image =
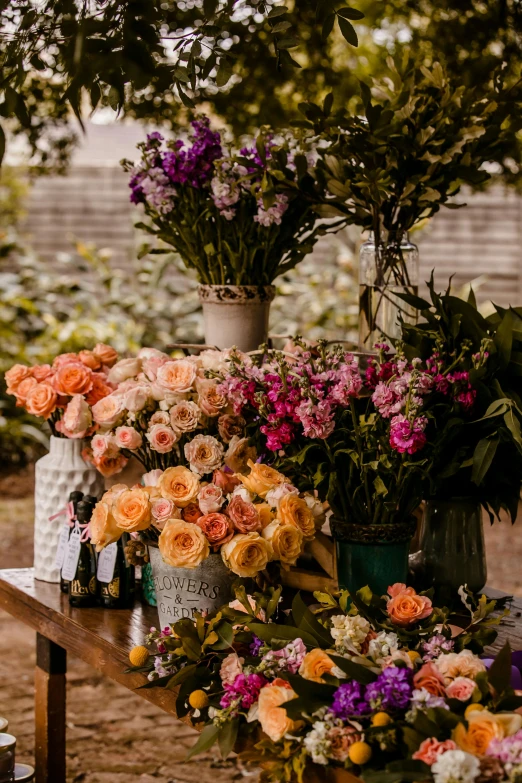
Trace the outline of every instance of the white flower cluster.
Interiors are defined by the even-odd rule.
[[[474,783],[480,772],[480,762],[475,756],[461,750],[449,750],[439,756],[436,762],[432,765],[431,770],[435,783]]]
[[[374,639],[371,639],[369,643],[368,654],[376,663],[381,663],[386,658],[398,650],[399,646],[399,640],[397,634],[393,632],[380,631]]]

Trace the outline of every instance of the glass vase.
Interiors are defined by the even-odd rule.
[[[399,298],[398,294],[407,293],[417,295],[419,280],[419,255],[417,246],[409,241],[407,233],[390,232],[382,229],[377,239],[372,231],[368,240],[361,247],[359,257],[359,350],[366,352],[373,351],[376,343],[398,339],[400,335],[400,318],[409,323],[415,323],[417,319],[417,310]]]
[[[453,498],[449,499],[433,499],[426,502],[419,537],[419,551],[410,556],[410,566],[420,587],[424,589],[434,587],[441,597],[455,595],[460,585],[466,585],[472,592],[478,592],[484,587],[487,577],[487,570],[481,504],[472,499],[466,498]]]

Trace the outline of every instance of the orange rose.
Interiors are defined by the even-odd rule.
[[[151,507],[148,494],[143,488],[133,488],[122,492],[116,499],[111,510],[118,527],[127,532],[133,532],[147,529],[151,523]]]
[[[95,355],[92,351],[88,350],[83,350],[78,353],[78,357],[79,361],[87,367],[94,371],[100,369],[101,365],[101,361]]]
[[[111,513],[109,504],[102,499],[94,508],[89,525],[89,529],[92,543],[96,546],[96,550],[99,551],[109,544],[119,540],[123,532],[122,529],[117,526],[116,521]]]
[[[159,548],[164,562],[174,567],[181,568],[197,568],[210,554],[209,543],[201,529],[196,525],[180,520],[168,521],[158,539]]]
[[[182,518],[187,522],[195,524],[203,515],[201,510],[196,502],[190,502],[182,511]]]
[[[104,478],[108,478],[122,471],[128,463],[128,459],[121,453],[113,454],[104,454],[96,457],[90,456],[87,452],[86,456],[82,451],[84,458],[91,462],[101,474]]]
[[[214,548],[218,548],[223,544],[231,540],[234,534],[234,528],[230,519],[224,514],[218,512],[214,512],[199,517],[196,524],[200,527],[210,544]]]
[[[60,394],[72,396],[76,394],[84,395],[91,391],[93,384],[92,375],[92,371],[79,361],[64,364],[58,369],[53,379],[53,385],[56,391]]]
[[[437,760],[439,756],[449,750],[455,750],[457,747],[455,743],[451,740],[440,741],[435,738],[428,738],[422,742],[418,749],[412,756],[413,759],[422,761],[429,766],[432,766]]]
[[[199,477],[183,466],[169,467],[162,474],[157,485],[161,493],[162,497],[172,500],[178,508],[184,508],[194,501],[200,488]]]
[[[294,494],[287,494],[282,497],[277,508],[277,517],[283,525],[292,525],[300,530],[306,540],[310,540],[314,538],[315,534],[315,519],[312,511],[303,499]]]
[[[415,688],[419,689],[423,688],[433,695],[438,696],[445,696],[445,688],[444,679],[432,661],[424,664],[421,668],[415,675],[413,680]]]
[[[274,469],[268,466],[248,460],[248,465],[250,469],[248,476],[238,475],[238,477],[250,493],[256,494],[264,498],[268,491],[286,482],[285,476]]]
[[[397,583],[387,589],[390,596],[387,606],[387,611],[391,620],[394,624],[402,627],[406,627],[427,617],[432,613],[432,602],[428,597],[418,595],[413,588],[407,588],[403,583]]]
[[[487,710],[469,712],[467,718],[468,728],[462,723],[458,724],[453,731],[452,737],[460,749],[477,756],[484,756],[492,739],[502,739],[515,733],[522,727],[522,716],[514,713],[503,713],[493,714]]]
[[[263,529],[269,525],[273,521],[274,517],[271,507],[268,503],[263,503],[254,505],[258,513],[260,519],[261,525]]]
[[[77,354],[69,352],[70,353],[66,353],[58,355],[53,361],[52,367],[56,370],[65,365],[71,363],[78,362]]]
[[[21,381],[31,376],[31,368],[20,364],[15,364],[6,372],[4,377],[7,387],[7,393],[14,395]]]
[[[20,381],[15,392],[14,393],[17,399],[16,405],[20,407],[26,404],[27,397],[32,390],[37,386],[37,382],[35,378],[31,376],[29,376]]]
[[[102,364],[106,366],[111,367],[115,364],[118,358],[118,354],[115,349],[108,345],[102,343],[98,343],[93,349],[93,353],[99,360]]]
[[[264,732],[273,742],[277,742],[283,738],[286,734],[294,731],[299,727],[300,723],[294,721],[289,718],[286,711],[281,705],[297,697],[297,695],[288,683],[278,678],[270,684],[261,689],[259,694],[258,709],[258,719]]]
[[[46,364],[42,365],[36,365],[31,368],[31,373],[33,376],[39,383],[47,379],[52,374],[52,370],[50,364]]]
[[[335,665],[327,653],[320,649],[316,648],[307,653],[304,658],[299,669],[299,673],[303,678],[317,682],[324,683],[323,675],[332,673]]]
[[[100,373],[94,373],[92,377],[93,384],[91,390],[85,397],[86,402],[91,406],[95,405],[99,401],[112,393],[113,389],[107,384],[105,376]]]
[[[32,387],[26,399],[26,409],[31,414],[45,419],[49,418],[56,409],[57,397],[56,393],[50,384],[45,383],[39,383]]]

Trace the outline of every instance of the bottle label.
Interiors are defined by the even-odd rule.
[[[97,576],[98,581],[105,583],[109,583],[113,578],[117,555],[117,543],[112,543],[103,549],[98,555]]]
[[[76,524],[70,535],[65,554],[61,574],[62,578],[67,581],[72,581],[75,577],[81,550],[81,531]]]
[[[71,529],[69,523],[65,523],[62,527],[59,538],[56,554],[55,560],[55,564],[58,569],[61,569],[64,563],[65,555],[68,543],[70,533]]]
[[[69,593],[73,596],[90,596],[90,591],[89,586],[82,584],[80,579],[75,579],[71,581]]]

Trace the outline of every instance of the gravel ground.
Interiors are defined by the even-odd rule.
[[[222,762],[216,754],[208,753],[190,762],[184,761],[187,750],[194,742],[195,732],[122,687],[101,676],[86,664],[69,657],[67,747],[68,783],[194,783],[226,783],[243,779],[255,781],[257,775],[242,768],[236,761]],[[25,626],[0,610],[0,714],[9,719],[11,732],[17,737],[19,760],[32,763],[34,750],[33,671],[35,656],[35,635]],[[30,471],[20,476],[0,479],[0,568],[30,566],[32,562],[32,475]],[[522,530],[503,520],[492,527],[485,523],[490,585],[511,593],[522,594]]]

